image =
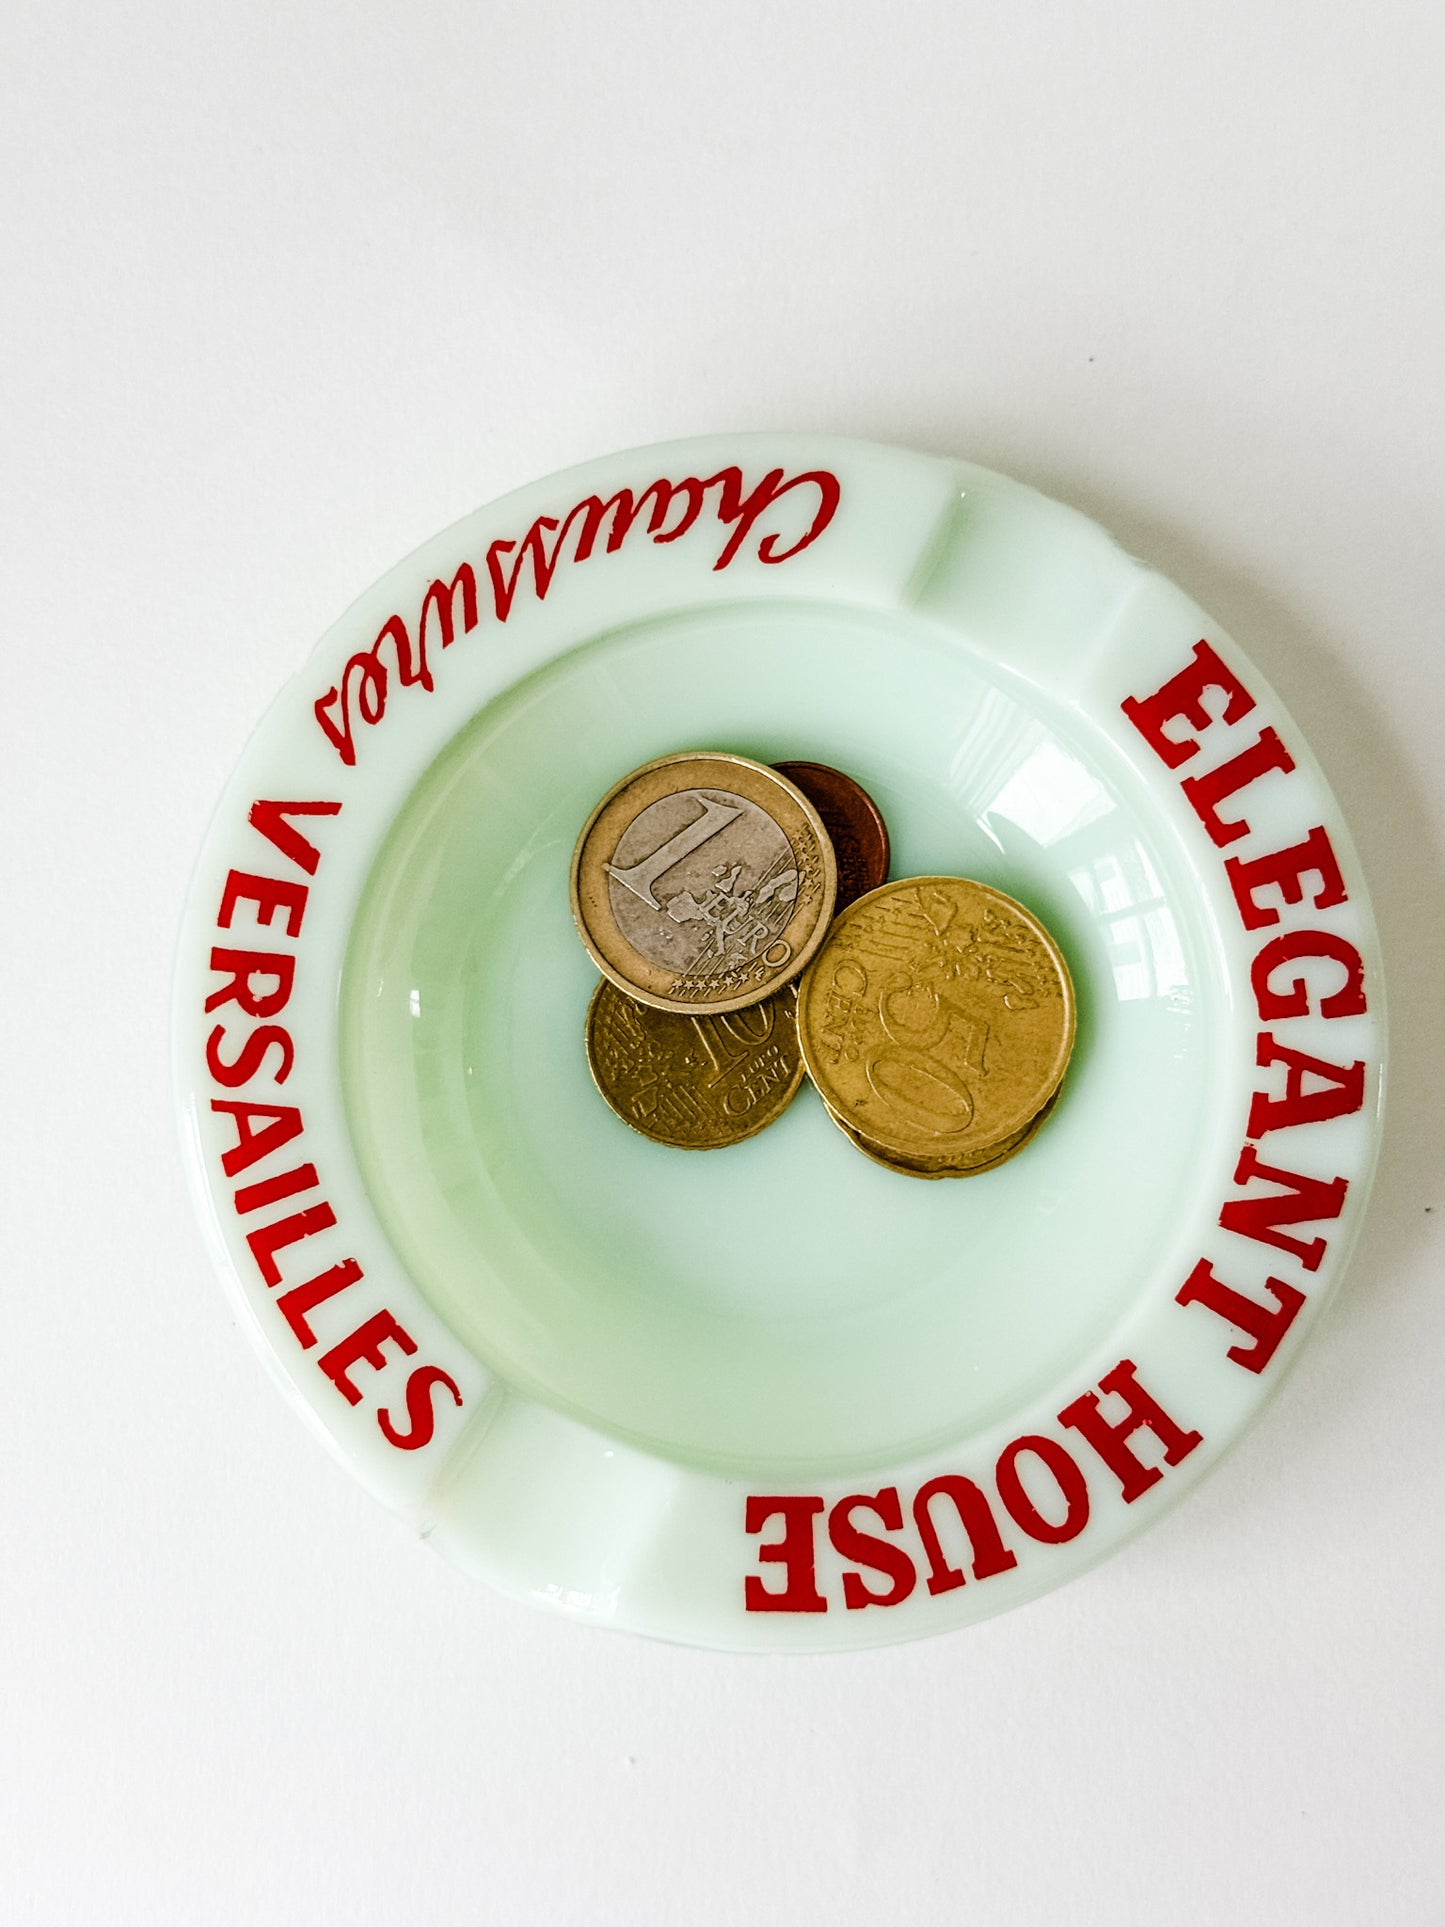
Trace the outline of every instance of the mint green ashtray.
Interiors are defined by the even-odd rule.
[[[220,1271],[283,1386],[345,1464],[452,1558],[499,1588],[582,1619],[716,1648],[828,1650],[915,1638],[987,1616],[1066,1581],[1142,1529],[1216,1461],[1279,1383],[1336,1283],[1361,1219],[1379,1136],[1384,1024],[1374,923],[1350,837],[1298,730],[1253,667],[1200,609],[1078,514],[971,465],[842,440],[744,435],[627,452],[537,484],[462,521],[389,572],[323,640],[256,733],[209,829],[185,918],[176,993],[176,1071],[190,1173]],[[1054,1115],[1018,1158],[973,1180],[917,1185],[856,1156],[807,1086],[775,1127],[723,1153],[673,1152],[624,1128],[590,1084],[581,1032],[596,973],[569,920],[568,859],[591,806],[624,772],[671,749],[704,747],[839,766],[877,798],[893,838],[893,874],[967,875],[1035,910],[1064,948],[1079,997],[1078,1046]]]

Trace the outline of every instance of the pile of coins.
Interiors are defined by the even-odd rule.
[[[1051,936],[1026,908],[997,890],[962,878],[929,875],[888,883],[889,835],[876,805],[849,776],[802,761],[770,767],[730,753],[687,752],[658,759],[627,775],[599,803],[581,832],[572,861],[572,910],[585,945],[604,975],[587,1013],[587,1061],[601,1094],[625,1122],[654,1141],[683,1148],[720,1148],[756,1134],[785,1110],[808,1072],[835,1124],[858,1150],[893,1171],[920,1178],[979,1175],[1019,1153],[1043,1124],[1056,1099],[1074,1041],[1075,1005],[1068,969]]]

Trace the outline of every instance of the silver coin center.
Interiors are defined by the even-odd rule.
[[[792,917],[800,881],[791,845],[781,825],[758,804],[726,790],[689,788],[669,794],[644,808],[627,825],[605,865],[612,911],[623,936],[650,964],[681,974],[721,971],[763,957]]]

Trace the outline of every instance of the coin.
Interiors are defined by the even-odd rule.
[[[960,878],[920,877],[887,884],[851,906],[836,920],[800,988],[799,1032],[804,1064],[834,1117],[886,1157],[918,1164],[958,1166],[989,1157],[1029,1126],[1058,1089],[1073,1045],[1075,1001],[1067,966],[1051,937],[1025,907],[991,887]]]
[[[1057,1099],[1057,1092],[1029,1124],[997,1145],[971,1159],[964,1158],[957,1162],[913,1160],[901,1157],[872,1142],[832,1111],[828,1112],[833,1121],[854,1146],[873,1161],[900,1174],[929,1180],[980,1175],[1009,1161],[1027,1147],[1049,1116]]]
[[[817,810],[792,783],[764,765],[724,752],[684,752],[657,759],[626,775],[600,802],[580,832],[570,876],[573,913],[585,945],[604,974],[629,995],[661,1009],[721,1014],[755,1004],[797,977],[822,942],[833,914],[837,875],[832,846]]]
[[[888,878],[890,847],[886,823],[872,798],[852,777],[825,764],[792,761],[777,763],[773,767],[798,787],[817,809],[832,842],[837,863],[838,881],[835,915],[862,896],[883,884]]]
[[[723,1014],[675,1013],[637,1002],[604,978],[590,1001],[586,1027],[588,1065],[599,1090],[614,1111],[634,1129],[655,1142],[681,1148],[723,1148],[756,1134],[780,1116],[800,1087],[803,1073],[796,1028],[796,987],[791,986],[751,1007]]]

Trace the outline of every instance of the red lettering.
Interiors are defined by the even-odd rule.
[[[648,524],[654,544],[666,544],[677,540],[693,526],[702,508],[707,484],[694,476],[675,484],[656,482],[640,499],[645,501],[650,494],[658,493],[658,502]],[[663,526],[673,494],[685,495],[684,513],[670,530]],[[618,537],[609,543],[609,549],[617,545]]]
[[[494,605],[498,621],[508,620],[524,563],[530,558],[533,566],[534,591],[539,600],[546,596],[555,566],[558,544],[549,556],[545,548],[544,533],[558,530],[560,525],[555,517],[540,517],[530,528],[519,546],[515,540],[496,540],[488,547],[486,559],[492,584]],[[503,573],[502,558],[518,551],[509,573]]]
[[[496,618],[505,624],[528,572],[534,597],[545,600],[571,541],[571,559],[579,564],[591,558],[606,526],[605,552],[616,553],[646,512],[646,531],[656,545],[677,541],[698,523],[708,490],[718,489],[717,519],[732,530],[713,568],[726,568],[748,539],[758,535],[756,552],[763,564],[780,564],[806,549],[832,521],[842,493],[837,477],[826,470],[810,471],[786,480],[782,468],[771,471],[746,493],[741,469],[731,465],[704,481],[693,475],[675,483],[659,478],[638,495],[624,487],[605,500],[592,494],[573,505],[564,518],[538,516],[520,540],[500,539],[487,546],[486,563]],[[428,586],[419,612],[415,649],[401,615],[390,615],[371,647],[349,657],[339,681],[314,702],[317,724],[348,767],[357,762],[356,722],[371,726],[383,719],[388,697],[388,672],[381,651],[390,642],[401,683],[434,688],[428,653],[429,634],[439,634],[444,651],[457,635],[457,599],[460,594],[462,628],[470,633],[478,619],[477,579],[469,563],[463,562],[449,583],[440,577]],[[809,524],[787,546],[778,531],[758,534],[759,521],[794,490],[816,488],[818,499]],[[303,806],[259,806],[279,811]],[[682,507],[669,526],[676,502]]]
[[[360,1280],[364,1273],[355,1258],[348,1258],[305,1282],[288,1290],[277,1299],[278,1308],[304,1349],[311,1349],[319,1341],[309,1325],[309,1314],[320,1305]]]
[[[1274,1130],[1355,1113],[1363,1106],[1365,1069],[1363,1059],[1344,1067],[1279,1045],[1270,1032],[1262,1032],[1257,1041],[1257,1064],[1263,1068],[1280,1062],[1286,1066],[1286,1088],[1282,1098],[1256,1092],[1253,1096],[1247,1129],[1248,1138],[1257,1138]],[[1305,1077],[1317,1079],[1319,1088],[1305,1090]]]
[[[815,1570],[814,1518],[825,1510],[820,1496],[747,1496],[744,1527],[748,1534],[758,1534],[772,1517],[780,1516],[784,1523],[781,1539],[758,1545],[758,1560],[783,1564],[786,1579],[781,1590],[769,1591],[759,1576],[750,1574],[745,1577],[744,1602],[748,1612],[827,1612],[827,1603],[816,1587]]]
[[[974,1579],[983,1579],[1016,1566],[1016,1556],[1005,1547],[983,1491],[976,1483],[960,1476],[943,1474],[925,1483],[914,1496],[912,1515],[930,1565],[928,1591],[935,1596],[965,1584],[963,1569],[949,1565],[944,1556],[938,1532],[929,1510],[935,1497],[945,1497],[951,1501],[967,1537]]]
[[[1276,991],[1269,982],[1278,966],[1305,958],[1322,958],[1340,965],[1345,973],[1344,983],[1319,1003],[1319,1015],[1330,1019],[1363,1014],[1367,1007],[1363,984],[1364,966],[1357,948],[1345,939],[1330,932],[1297,930],[1283,933],[1269,940],[1256,956],[1251,969],[1251,981],[1260,1017],[1268,1021],[1310,1014],[1311,1005],[1309,988],[1303,974],[1292,979],[1288,991]]]
[[[365,724],[372,725],[380,720],[386,709],[388,677],[380,652],[387,640],[392,642],[397,672],[403,687],[419,683],[428,693],[435,687],[426,653],[424,631],[419,633],[417,650],[413,650],[408,628],[399,614],[389,615],[370,648],[350,657],[339,684],[317,700],[313,710],[324,731],[347,765],[354,765],[356,753],[351,718],[351,692],[354,684],[358,691],[358,713]],[[339,704],[340,720],[335,722],[327,712]]]
[[[1248,1184],[1255,1176],[1286,1187],[1282,1193],[1231,1200],[1222,1209],[1219,1221],[1224,1228],[1291,1253],[1311,1272],[1318,1270],[1327,1246],[1323,1236],[1304,1242],[1280,1231],[1280,1225],[1338,1218],[1349,1185],[1343,1176],[1324,1181],[1263,1164],[1252,1145],[1244,1147],[1232,1181],[1237,1185]]]
[[[277,1174],[237,1190],[234,1200],[235,1209],[238,1215],[246,1215],[289,1197],[317,1187],[319,1182],[314,1165],[306,1164],[283,1173]]]
[[[540,602],[547,596],[569,534],[577,527],[573,560],[580,563],[591,558],[603,521],[610,521],[605,553],[614,553],[620,548],[646,503],[650,503],[647,527],[655,542],[674,542],[692,527],[701,509],[708,484],[691,477],[675,485],[659,478],[637,497],[625,487],[606,500],[592,495],[577,503],[560,523],[556,517],[538,517],[521,541],[504,540],[491,543],[486,555],[497,620],[504,622],[509,618],[525,565],[531,563],[532,591]],[[684,496],[684,512],[671,530],[663,528],[674,497]],[[514,558],[504,569],[504,558]]]
[[[1259,929],[1280,921],[1279,909],[1259,904],[1255,899],[1258,890],[1272,884],[1278,887],[1284,903],[1297,904],[1303,899],[1303,878],[1313,875],[1319,879],[1319,892],[1310,900],[1315,908],[1328,908],[1346,901],[1346,891],[1329,839],[1323,827],[1315,827],[1303,842],[1279,852],[1246,861],[1238,858],[1227,858],[1224,865],[1246,930]]]
[[[585,559],[583,549],[589,555],[604,506],[598,498],[591,497],[576,505],[561,523],[554,517],[538,517],[519,544],[511,540],[493,542],[487,550],[487,565],[492,584],[494,606],[499,621],[507,621],[525,563],[532,562],[533,593],[539,601],[545,599],[561,555],[562,545],[577,516],[583,516],[576,559]],[[504,574],[501,559],[516,552],[510,571]],[[555,533],[556,538],[549,551],[545,536]]]
[[[777,534],[766,535],[758,545],[758,559],[766,565],[784,562],[812,544],[831,522],[842,494],[837,477],[826,471],[809,471],[783,483],[784,469],[772,469],[746,497],[741,496],[742,477],[739,469],[729,467],[709,480],[723,485],[718,517],[725,522],[735,522],[737,526],[714,565],[715,571],[728,567],[760,517],[793,489],[811,485],[819,490],[819,504],[805,533],[787,549],[779,551]]]
[[[285,1083],[294,1065],[294,1047],[288,1032],[282,1027],[267,1024],[249,1032],[237,1057],[229,1062],[220,1056],[220,1046],[226,1035],[224,1027],[218,1026],[212,1030],[206,1044],[206,1063],[213,1080],[224,1088],[235,1089],[242,1087],[258,1074],[268,1052],[273,1045],[281,1051],[281,1066],[272,1076],[277,1085]]]
[[[1189,803],[1199,817],[1216,847],[1222,847],[1249,833],[1249,824],[1244,820],[1224,820],[1218,813],[1218,806],[1269,771],[1291,772],[1296,766],[1273,727],[1266,727],[1253,744],[1208,774],[1182,779],[1181,787]]]
[[[228,982],[207,997],[204,1008],[209,1012],[229,1002],[236,1002],[250,1017],[265,1018],[276,1015],[288,1002],[294,982],[294,958],[288,954],[212,948],[209,967],[214,971],[231,973]],[[272,980],[275,988],[264,992],[253,992],[249,984],[253,975]]]
[[[414,655],[406,624],[400,615],[394,613],[388,617],[372,646],[370,654],[379,661],[379,653],[383,643],[391,639],[399,678],[404,687],[419,683],[429,693],[434,684],[424,647],[419,646]],[[383,682],[383,705],[385,696],[385,686]]]
[[[339,685],[335,685],[315,701],[314,714],[323,731],[347,766],[354,766],[357,758],[351,712],[353,679],[358,690],[357,711],[362,721],[371,726],[380,720],[386,708],[387,673],[379,658],[370,652],[360,652],[348,660]],[[339,708],[339,717],[334,720],[330,713],[333,708]]]
[[[463,1403],[462,1394],[453,1379],[438,1366],[424,1366],[413,1371],[408,1379],[405,1397],[410,1428],[401,1432],[394,1425],[385,1407],[377,1412],[377,1423],[390,1444],[401,1450],[417,1450],[428,1444],[434,1435],[436,1418],[430,1392],[434,1385],[444,1386],[459,1409]]]
[[[1067,1451],[1055,1441],[1039,1435],[1027,1435],[1013,1441],[1000,1456],[995,1471],[996,1485],[1003,1503],[1015,1522],[1037,1542],[1053,1544],[1064,1543],[1078,1536],[1088,1522],[1090,1507],[1087,1485],[1082,1472]],[[1064,1517],[1058,1522],[1051,1521],[1039,1510],[1025,1487],[1019,1471],[1019,1459],[1026,1454],[1038,1459],[1051,1475],[1064,1502]]]
[[[550,516],[538,517],[521,541],[501,540],[488,546],[487,563],[498,620],[508,620],[525,568],[530,564],[533,592],[540,601],[547,596],[570,532],[577,527],[573,559],[579,563],[591,557],[604,519],[611,518],[606,552],[619,548],[647,500],[653,501],[647,525],[655,543],[677,541],[696,522],[706,489],[719,488],[718,519],[736,525],[713,568],[726,568],[763,514],[794,489],[811,485],[819,490],[819,503],[809,527],[788,549],[779,550],[777,534],[766,535],[758,545],[759,560],[772,565],[791,558],[815,541],[832,519],[842,492],[836,477],[825,471],[811,471],[784,482],[784,469],[772,470],[745,496],[741,469],[729,466],[703,482],[691,477],[676,485],[658,480],[637,499],[625,488],[604,502],[594,495],[581,500],[561,522]],[[671,530],[663,527],[674,495],[685,495],[685,511]]]
[[[233,1100],[211,1100],[211,1110],[231,1116],[238,1142],[221,1154],[221,1165],[226,1177],[234,1177],[299,1135],[303,1129],[301,1113],[297,1107],[259,1105]],[[256,1119],[267,1119],[262,1129],[253,1128]]]
[[[606,553],[618,551],[646,502],[652,502],[647,527],[655,542],[672,542],[691,529],[703,505],[706,485],[696,478],[688,478],[676,485],[659,479],[634,500],[631,490],[623,487],[604,503],[592,496],[571,513],[586,510],[575,553],[577,561],[585,560],[591,555],[603,518],[611,517]],[[684,511],[673,529],[665,532],[663,526],[675,494],[684,496]]]
[[[476,627],[478,619],[478,601],[475,575],[469,563],[463,561],[449,585],[438,579],[431,583],[423,600],[418,627],[418,645],[421,658],[425,661],[428,617],[433,614],[441,633],[441,645],[444,650],[452,645],[455,634],[455,599],[459,589],[462,597],[462,624],[464,633],[469,633]]]
[[[1260,1374],[1271,1361],[1279,1345],[1306,1300],[1303,1292],[1289,1283],[1268,1277],[1264,1286],[1276,1302],[1267,1306],[1227,1285],[1214,1274],[1207,1260],[1199,1260],[1175,1298],[1181,1306],[1198,1302],[1248,1335],[1254,1342],[1249,1345],[1231,1345],[1226,1357],[1251,1373]]]
[[[842,1577],[844,1604],[850,1610],[899,1604],[913,1592],[917,1574],[906,1550],[854,1526],[852,1514],[858,1510],[873,1511],[887,1531],[901,1531],[903,1520],[897,1487],[887,1486],[874,1495],[851,1495],[836,1503],[829,1515],[828,1526],[831,1542],[841,1557],[885,1575],[890,1583],[885,1591],[872,1590],[857,1571],[845,1570]]]
[[[1194,737],[1175,738],[1167,733],[1164,724],[1181,719],[1202,733],[1216,721],[1202,701],[1207,691],[1222,693],[1225,699],[1219,720],[1232,725],[1255,707],[1255,700],[1204,639],[1194,647],[1192,661],[1149,698],[1126,698],[1121,709],[1171,770],[1196,755],[1199,745]]]
[[[308,875],[315,875],[320,859],[320,850],[300,834],[288,819],[297,815],[330,816],[340,812],[340,802],[256,800],[248,813],[249,823],[277,849],[295,863]]]
[[[256,903],[255,921],[260,925],[270,926],[278,909],[285,913],[286,934],[295,937],[300,933],[309,887],[296,882],[273,879],[231,869],[224,886],[218,920],[220,928],[231,928],[236,902],[246,900]]]
[[[383,1310],[374,1314],[338,1344],[322,1355],[318,1362],[320,1368],[352,1406],[360,1403],[363,1395],[350,1378],[350,1370],[363,1363],[378,1373],[388,1364],[381,1347],[391,1342],[406,1356],[414,1355],[418,1348],[415,1342],[389,1311]]]
[[[1103,1416],[1098,1395],[1091,1391],[1074,1400],[1059,1415],[1060,1422],[1081,1434],[1120,1481],[1123,1501],[1132,1503],[1162,1478],[1162,1470],[1141,1460],[1127,1443],[1136,1430],[1148,1429],[1163,1447],[1164,1464],[1173,1467],[1202,1443],[1202,1433],[1182,1430],[1137,1380],[1135,1363],[1125,1358],[1099,1381],[1101,1391],[1122,1401],[1127,1415],[1113,1422]]]
[[[276,1252],[335,1225],[336,1219],[329,1204],[322,1203],[257,1229],[247,1236],[247,1241],[262,1277],[269,1287],[281,1283],[280,1271],[275,1258]]]

